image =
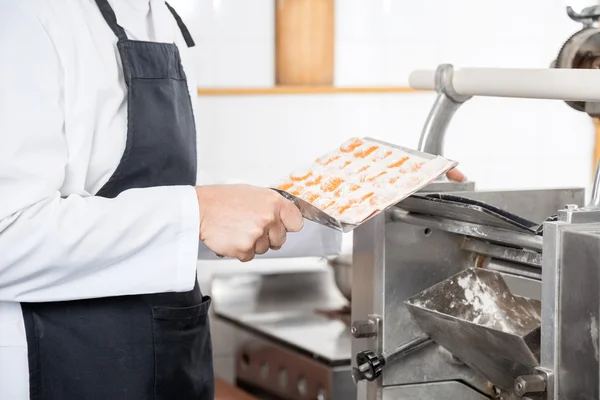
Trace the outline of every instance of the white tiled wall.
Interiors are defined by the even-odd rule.
[[[434,97],[431,93],[405,95],[366,95],[265,97],[201,98],[200,134],[206,150],[201,154],[203,167],[218,181],[238,180],[258,184],[269,184],[294,167],[317,156],[321,149],[331,148],[350,136],[371,136],[412,147],[417,145],[420,131]],[[447,135],[446,155],[460,161],[462,170],[482,188],[535,187],[586,185],[590,176],[593,136],[593,128],[588,118],[573,111],[562,103],[478,98],[466,104],[456,115]],[[240,161],[232,164],[232,158]]]
[[[199,85],[203,87],[269,87],[275,83],[274,54],[275,27],[274,22],[275,0],[173,0],[169,2],[178,11],[187,24],[196,43],[195,57],[197,62],[196,73]]]
[[[566,38],[580,27],[566,17],[564,0],[509,0],[502,2],[474,0],[427,0],[411,1],[389,0],[336,0],[336,82],[337,86],[406,85],[409,72],[416,68],[433,68],[443,61],[458,66],[547,67]],[[304,161],[350,136],[368,135],[414,147],[433,98],[427,94],[398,94],[394,95],[263,96],[251,97],[204,97],[199,99],[202,112],[198,125],[206,151],[202,155],[205,168],[214,181],[243,180],[259,184],[267,184]],[[590,180],[593,130],[590,120],[559,102],[477,98],[470,101],[458,113],[448,133],[447,155],[461,161],[463,171],[483,188],[587,185]],[[177,0],[172,3],[181,9],[196,38],[197,73],[201,86],[271,86],[274,74],[274,0]],[[578,10],[589,1],[570,1]],[[560,171],[554,165],[558,160],[562,167]]]
[[[495,2],[476,0],[418,0],[336,0],[336,81],[338,86],[405,85],[410,71],[416,68],[434,68],[440,62],[451,62],[459,66],[547,67],[562,44],[579,26],[567,18],[563,0],[540,0]],[[208,182],[242,181],[263,185],[269,184],[298,165],[352,136],[371,136],[408,146],[416,146],[421,129],[434,98],[434,94],[329,95],[201,97],[198,131],[203,146],[199,157]],[[476,98],[462,106],[447,133],[446,155],[461,162],[460,168],[482,188],[516,188],[574,186],[588,187],[591,179],[594,128],[588,117],[571,109],[562,102]],[[174,0],[196,37],[197,70],[202,86],[271,86],[273,77],[273,30],[274,0]],[[233,48],[263,48],[246,58]],[[576,10],[587,4],[586,0],[577,0]]]

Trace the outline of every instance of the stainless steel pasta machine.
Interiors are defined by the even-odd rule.
[[[548,190],[477,191],[473,182],[457,183],[441,180],[354,230],[352,306],[352,369],[360,400],[457,399],[467,400],[500,399],[590,400],[600,398],[600,212],[599,173],[597,169],[591,200],[585,205],[584,189],[564,188]],[[440,65],[436,71],[415,71],[410,78],[411,87],[418,89],[436,89],[438,96],[424,127],[419,150],[443,156],[444,135],[454,113],[473,96],[484,96],[560,100],[593,116],[593,108],[600,100],[600,70],[556,66],[549,69],[498,69],[476,68],[455,69],[450,65]],[[588,19],[600,17],[588,10]]]

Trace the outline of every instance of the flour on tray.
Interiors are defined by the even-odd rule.
[[[353,224],[359,224],[370,216],[395,204],[424,187],[457,164],[444,158],[426,155],[420,156],[411,151],[410,153],[401,149],[365,139],[353,138],[335,150],[320,157],[309,167],[295,171],[276,185],[275,187],[310,203],[341,222]]]

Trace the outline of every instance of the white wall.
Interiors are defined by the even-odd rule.
[[[336,85],[341,86],[406,85],[409,72],[417,68],[435,68],[439,63],[450,62],[456,66],[547,67],[554,58],[563,42],[580,27],[566,16],[564,0],[508,0],[501,2],[478,0],[336,0]],[[433,94],[316,95],[201,97],[198,133],[203,146],[200,157],[208,182],[243,181],[266,185],[351,136],[370,136],[412,147],[417,145],[421,129],[434,98]],[[588,187],[591,180],[594,132],[590,119],[561,102],[480,98],[474,98],[462,107],[452,123],[447,136],[446,155],[460,162],[460,168],[481,188],[528,188],[569,186]],[[196,73],[201,87],[270,87],[274,80],[274,0],[171,0],[188,23],[196,41]],[[590,3],[585,0],[569,1],[578,10]]]
[[[336,82],[338,86],[406,85],[408,73],[415,68],[432,68],[445,61],[458,66],[547,67],[562,44],[580,26],[567,19],[564,0],[510,0],[499,2],[476,0],[413,0],[336,0]],[[393,95],[338,95],[230,97],[203,97],[198,100],[202,111],[198,126],[205,148],[203,163],[210,176],[217,181],[244,180],[259,184],[267,184],[306,160],[352,136],[372,136],[409,146],[416,146],[421,128],[433,99],[429,94],[397,94]],[[463,171],[482,188],[573,186],[585,186],[589,184],[592,164],[593,128],[589,119],[560,102],[476,98],[459,111],[448,134],[446,155],[460,161]],[[197,40],[196,54],[198,78],[201,86],[269,86],[273,84],[274,0],[177,0],[171,2],[181,10]],[[578,0],[574,5],[578,9],[587,2]]]

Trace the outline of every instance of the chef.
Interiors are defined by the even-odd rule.
[[[30,400],[208,400],[214,398],[212,352],[207,315],[211,299],[200,292],[195,275],[199,241],[213,253],[245,261],[283,246],[288,232],[298,232],[304,225],[297,209],[271,190],[244,185],[198,186],[198,151],[203,147],[195,123],[199,117],[193,98],[196,86],[188,48],[195,44],[179,14],[162,0],[0,0],[0,290],[0,399]]]

